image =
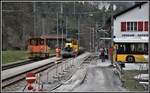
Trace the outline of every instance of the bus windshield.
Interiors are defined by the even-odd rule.
[[[117,48],[116,46],[117,49],[117,54],[148,54],[148,43],[120,43],[115,45],[117,45]]]

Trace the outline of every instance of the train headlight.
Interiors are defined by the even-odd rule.
[[[79,49],[75,49],[75,52],[79,51],[77,50]]]
[[[44,52],[44,47],[41,47],[40,50],[42,52]]]

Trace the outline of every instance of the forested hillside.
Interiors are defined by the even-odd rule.
[[[99,27],[105,26],[106,22],[106,20],[110,17],[112,13],[114,14],[127,8],[133,5],[135,3],[130,2],[126,3],[122,2],[123,3],[115,2],[103,3],[93,2],[95,3],[89,2],[65,2],[61,3],[59,2],[38,2],[34,3],[30,2],[3,2],[2,5],[2,38],[3,50],[17,49],[21,50],[26,49],[26,42],[29,37],[34,35],[38,36],[45,35],[49,35],[56,34],[57,26],[57,12],[59,16],[58,23],[59,34],[61,34],[61,31],[64,31],[64,34],[66,34],[66,28],[69,34],[71,30],[71,35],[77,35],[78,27],[78,23],[80,20],[80,32],[86,34],[81,34],[82,41],[80,41],[83,47],[84,46],[88,46],[89,44],[89,38],[87,38],[90,34],[91,27],[96,27],[96,22]],[[110,6],[114,6],[114,4],[116,8],[117,9],[112,12],[111,13],[112,9]]]

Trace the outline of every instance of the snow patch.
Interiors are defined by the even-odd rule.
[[[149,74],[142,74],[134,76],[134,79],[140,79],[145,80],[149,80]]]
[[[105,62],[101,62],[101,60],[97,60],[98,64],[97,62],[97,66],[103,67],[107,67],[111,65],[111,64],[110,60],[105,60]]]
[[[69,81],[64,82],[62,86],[55,90],[53,91],[71,91],[80,84],[83,80],[86,74],[86,69],[84,68],[77,70],[71,78],[72,79],[67,80]]]
[[[148,66],[149,68],[148,64],[138,63],[125,63],[125,68],[122,69],[125,70],[139,70],[141,66],[142,69],[140,70],[148,70]]]

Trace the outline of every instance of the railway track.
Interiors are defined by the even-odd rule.
[[[47,59],[45,58],[41,59],[29,59],[25,60],[12,63],[4,65],[2,65],[2,71],[5,70],[16,67],[28,64],[42,60]],[[50,57],[54,57],[55,55],[56,54],[52,54],[51,56],[50,54]]]
[[[4,88],[13,84],[24,79],[25,79],[26,74],[27,72],[31,72],[35,73],[35,74],[43,71],[55,65],[56,65],[56,63],[55,62],[51,62],[51,63],[46,64],[42,66],[39,68],[40,67],[34,68],[31,70],[21,73],[18,74],[10,77],[2,80],[2,88]],[[57,65],[58,64],[60,64],[62,59],[58,60],[57,61]]]
[[[70,71],[72,72],[66,81],[67,82],[72,81],[72,76],[76,73],[80,73],[77,71],[82,70],[83,71],[82,75],[79,80],[81,80],[80,83],[83,83],[85,81],[87,73],[87,70],[85,70],[90,63],[91,65],[91,61],[94,60],[92,59],[97,57],[93,56],[90,55],[90,56],[85,57],[79,64],[75,69],[75,70]],[[56,92],[60,89],[57,88],[62,87],[60,86],[64,84],[65,86],[65,83],[63,83],[63,84],[61,83],[55,87],[52,89],[51,88],[51,92]],[[68,86],[73,87],[71,85]],[[74,82],[74,81],[73,80],[73,82]],[[58,89],[58,90],[57,91],[57,89]],[[71,90],[71,89],[70,88],[70,90]]]
[[[54,68],[58,66],[59,66],[64,63],[68,63],[70,59],[72,60],[72,58],[68,58],[69,59],[60,59],[56,61],[58,62],[55,61],[51,62],[48,64],[46,64],[40,67],[35,68],[31,70],[18,74],[14,76],[12,76],[8,78],[2,80],[2,89],[7,88],[9,88],[9,86],[15,84],[20,81],[25,80],[26,73],[28,72],[32,72],[36,74],[41,72],[44,73],[42,72],[50,68],[51,68],[55,69]],[[62,84],[58,84],[56,87],[52,88],[52,90],[60,86]],[[85,57],[84,60],[88,58],[89,57]],[[60,65],[57,65],[58,64]]]
[[[79,67],[83,67],[85,65],[89,64],[92,57],[90,56],[88,56],[84,58],[77,66],[80,66],[78,67],[74,67],[74,70],[69,71],[72,72],[70,74],[64,82],[70,80],[74,74],[74,72],[75,74],[77,70],[81,68]],[[64,84],[63,83],[59,83],[58,85],[54,87],[49,91],[54,92],[55,92],[56,89],[60,87],[62,87],[60,86]],[[83,79],[84,80],[86,76],[87,72],[85,72],[83,76],[84,76]],[[61,81],[60,80],[60,82],[61,82]]]

